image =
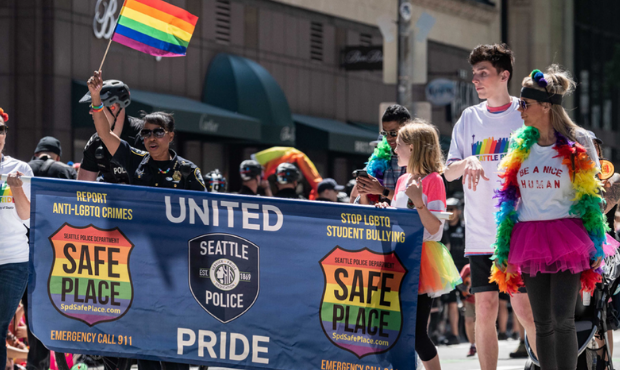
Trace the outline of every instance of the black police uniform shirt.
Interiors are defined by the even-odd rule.
[[[297,194],[295,189],[291,188],[284,188],[286,189],[279,190],[275,196],[276,197],[280,198],[297,199],[306,199],[301,195]]]
[[[43,177],[65,179],[77,179],[77,174],[74,168],[68,165],[58,161],[53,160],[46,155],[42,155],[44,156],[37,158],[35,157],[27,164],[32,168],[34,176],[39,177]]]
[[[469,262],[468,258],[464,256],[465,252],[465,228],[461,220],[455,225],[450,225],[448,221],[445,223],[441,243],[450,245],[450,253],[456,266],[459,271]]]
[[[238,194],[243,195],[258,195],[258,194],[254,192],[248,187],[244,185],[241,186],[243,187],[239,190]]]
[[[110,183],[121,183],[130,184],[129,177],[125,168],[114,160],[96,132],[85,146],[81,166],[85,170],[99,173],[98,181]],[[135,148],[141,150],[145,150],[143,142],[139,135],[140,127],[140,120],[126,115],[120,138],[128,142]]]
[[[173,150],[170,150],[171,160],[165,161],[157,161],[153,160],[148,152],[139,150],[130,146],[126,141],[122,140],[113,158],[127,170],[130,184],[154,187],[173,188],[202,191],[207,191],[200,170],[195,164],[190,161],[178,156]]]

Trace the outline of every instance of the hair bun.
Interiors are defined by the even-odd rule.
[[[3,108],[0,108],[0,115],[5,123],[8,122],[9,118],[9,115],[8,114],[4,112]]]

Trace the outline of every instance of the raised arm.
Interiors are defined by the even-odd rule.
[[[115,154],[120,144],[120,138],[111,130],[110,125],[102,109],[99,111],[93,111],[92,115],[97,132],[102,141],[112,156]],[[92,103],[93,107],[98,107],[102,105],[100,93],[103,83],[101,72],[95,71],[92,77],[87,82],[89,90],[91,94]]]

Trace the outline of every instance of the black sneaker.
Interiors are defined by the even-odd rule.
[[[507,340],[508,338],[507,334],[504,332],[498,332],[498,340]]]
[[[476,346],[472,344],[468,352],[467,357],[471,357],[476,355],[477,351]]]
[[[520,338],[520,336],[518,332],[514,331],[515,332],[512,332],[511,338],[515,340],[519,340]]]
[[[528,354],[526,349],[525,346],[524,341],[520,341],[518,346],[516,350],[515,351],[510,353],[509,356],[511,358],[528,358]]]

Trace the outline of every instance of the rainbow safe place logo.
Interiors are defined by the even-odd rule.
[[[54,258],[48,282],[48,294],[53,305],[62,315],[85,323],[90,326],[103,322],[114,321],[123,316],[131,306],[133,299],[133,286],[129,269],[129,257],[134,246],[118,228],[104,230],[91,225],[84,227],[74,227],[66,223],[49,238],[54,252]]]
[[[323,330],[333,344],[356,355],[358,358],[387,351],[398,341],[402,327],[402,318],[400,293],[402,281],[407,271],[395,253],[376,253],[366,248],[355,251],[346,250],[337,246],[320,261],[325,279],[325,284],[320,311],[320,318]]]

